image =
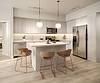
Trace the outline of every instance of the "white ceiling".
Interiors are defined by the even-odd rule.
[[[61,0],[60,5],[60,13],[61,15],[65,15],[65,14],[79,9],[87,6],[97,2],[98,1],[100,1],[100,0]],[[34,8],[33,9],[35,10],[39,10],[37,9],[38,5],[38,2],[39,0],[18,0],[13,0],[13,7],[18,8],[32,10],[32,9],[32,7],[36,7]],[[56,14],[57,10],[57,2],[56,1],[58,0],[41,0],[39,1],[41,1],[41,11],[47,13]]]

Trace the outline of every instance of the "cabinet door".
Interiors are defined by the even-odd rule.
[[[38,28],[36,25],[37,20],[35,20],[27,18],[14,18],[14,33],[36,33],[45,34],[47,31],[47,27],[50,28],[56,28],[55,25],[57,22],[55,21],[42,21],[43,23],[43,27],[42,28]],[[66,34],[67,30],[66,27],[66,23],[64,22],[61,23],[62,25],[61,29],[58,29],[57,32],[59,34]]]
[[[13,45],[14,50],[13,48],[13,50],[14,56],[18,55],[18,49],[21,48],[26,48],[26,43],[24,42],[14,42]]]
[[[24,28],[24,33],[32,33],[33,31],[32,27],[33,28],[34,28],[33,24],[34,26],[34,21],[33,21],[30,19],[31,20],[25,19],[24,27],[25,29]]]
[[[14,33],[23,33],[24,31],[24,20],[20,18],[14,18]]]
[[[37,30],[38,33],[45,34],[46,32],[46,22],[44,21],[42,21],[43,25],[43,27],[39,28],[36,26]]]
[[[66,34],[67,32],[66,23],[64,22],[61,23],[61,28],[59,29],[57,29],[57,33],[60,34]]]
[[[57,22],[53,21],[47,21],[47,27],[50,28],[55,28],[55,23]]]
[[[42,28],[38,28],[36,25],[36,23],[37,21],[32,19],[20,18],[14,18],[14,33],[46,33],[46,22],[45,21],[41,21],[43,22],[43,27]]]

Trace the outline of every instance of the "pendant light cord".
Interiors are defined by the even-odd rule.
[[[41,28],[42,26],[43,28],[43,24],[40,19],[41,19],[40,16],[41,11],[40,10],[41,9],[40,4],[40,0],[39,0],[39,19],[37,23],[36,22],[37,27]]]
[[[39,1],[39,21],[40,19],[40,11],[41,13],[40,8],[40,0]]]
[[[58,14],[57,12],[58,19],[59,21],[59,3],[60,1],[59,0],[57,1],[58,5]]]
[[[58,23],[56,23],[55,27],[59,29],[61,28],[61,23],[59,21],[60,20],[59,17],[59,7],[60,3],[59,5],[60,1],[61,0],[57,0],[58,12],[57,10],[58,15],[57,13],[58,18]]]

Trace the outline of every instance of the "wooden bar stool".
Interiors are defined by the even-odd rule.
[[[28,66],[29,68],[28,64],[27,57],[30,56],[30,63],[31,61],[31,50],[29,50],[26,48],[20,48],[19,50],[18,48],[19,55],[15,57],[17,58],[15,66],[15,71],[17,71],[17,64],[19,59],[20,61],[20,67],[26,67],[26,73],[27,71]],[[22,66],[22,62],[23,60],[21,59],[25,58],[25,62],[26,62],[25,66]]]
[[[41,52],[40,54],[41,58],[40,65],[40,71],[39,69],[42,79],[45,79],[44,74],[43,76],[42,70],[44,70],[48,67],[50,67],[50,69],[54,77],[55,77],[55,70],[53,62],[53,58],[55,54],[54,52]],[[50,64],[43,64],[43,60],[45,63],[47,63],[48,60],[50,63]]]
[[[71,49],[66,50],[57,52],[58,56],[62,57],[64,60],[64,64],[63,62],[65,70],[67,69],[65,68],[71,69],[73,71],[74,70],[73,65],[72,59],[71,56]],[[70,61],[72,68],[68,68],[67,65],[67,57],[71,58],[70,59]],[[56,64],[59,65],[61,64]],[[64,73],[66,73],[65,71]]]

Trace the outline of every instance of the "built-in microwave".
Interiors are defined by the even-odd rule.
[[[57,28],[47,28],[47,34],[57,34]]]

